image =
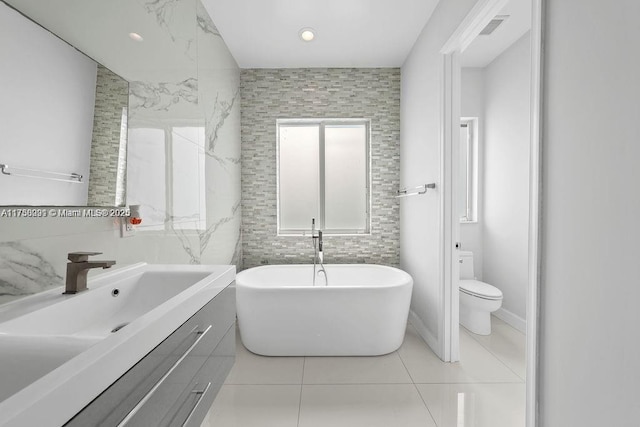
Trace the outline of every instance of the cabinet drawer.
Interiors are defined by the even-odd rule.
[[[206,360],[198,372],[192,379],[188,386],[169,410],[163,419],[155,418],[147,418],[137,425],[168,427],[190,426],[199,427],[235,362],[235,339],[236,329],[233,323],[212,354]]]
[[[82,427],[91,426],[117,426],[128,416],[126,426],[143,425],[147,426],[153,424],[139,424],[135,422],[136,415],[128,415],[136,408],[136,414],[140,411],[139,403],[145,398],[145,405],[157,412],[167,411],[179,398],[192,381],[194,377],[218,345],[229,328],[235,321],[235,286],[232,284],[226,288],[149,353],[65,425]],[[161,380],[163,386],[157,386]]]

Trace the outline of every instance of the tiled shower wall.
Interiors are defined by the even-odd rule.
[[[130,2],[128,13],[140,13],[148,15],[147,19],[157,19],[159,25],[176,46],[168,46],[167,51],[184,50],[183,59],[194,71],[189,82],[196,83],[187,94],[181,87],[185,80],[183,76],[171,77],[175,67],[162,74],[162,81],[158,76],[162,70],[155,69],[147,72],[137,69],[138,77],[122,76],[147,88],[162,90],[157,97],[152,93],[130,93],[130,119],[135,122],[136,117],[156,118],[164,122],[182,120],[183,99],[190,100],[199,114],[197,122],[205,127],[206,149],[200,154],[205,157],[205,180],[199,184],[205,189],[206,216],[204,229],[184,231],[172,229],[170,217],[164,232],[149,232],[140,228],[134,237],[121,238],[118,220],[113,218],[19,218],[2,217],[2,210],[8,207],[0,207],[0,304],[8,301],[63,285],[68,251],[96,251],[103,252],[99,259],[117,260],[116,267],[137,262],[170,263],[237,264],[241,258],[240,231],[240,131],[239,69],[206,11],[198,0],[182,0],[178,3],[149,1],[143,2]],[[186,17],[192,28],[184,32],[171,18]],[[167,99],[171,102],[161,109],[153,101]],[[177,6],[183,8],[178,15],[163,9]],[[182,38],[169,36],[180,33],[188,35]],[[102,270],[89,272],[89,276],[100,274]],[[169,93],[172,86],[177,88],[175,93]]]
[[[360,236],[324,236],[325,263],[369,263],[399,265],[399,202],[395,196],[399,186],[400,90],[400,70],[396,68],[368,69],[247,69],[241,71],[242,195],[243,260],[245,269],[262,264],[305,263],[312,261],[313,251],[310,237],[277,235],[276,119],[315,118],[366,118],[371,120],[371,234]]]

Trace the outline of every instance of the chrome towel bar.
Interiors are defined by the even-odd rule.
[[[42,179],[74,183],[82,183],[82,175],[74,172],[70,173],[63,173],[41,170],[16,167],[11,167],[6,164],[0,164],[0,172],[5,175],[14,176]],[[11,172],[8,171],[9,168]],[[25,172],[27,173],[20,173]]]
[[[396,197],[398,198],[424,194],[426,193],[428,189],[436,189],[436,183],[429,183],[431,184],[426,184],[411,188],[405,188],[397,191]]]

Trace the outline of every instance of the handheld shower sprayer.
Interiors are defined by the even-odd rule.
[[[320,229],[316,236],[315,222],[315,218],[312,218],[312,232],[311,234],[314,251],[313,266],[313,286],[315,286],[316,276],[316,264],[319,263],[320,265],[320,270],[318,270],[318,274],[323,272],[325,279],[325,286],[328,286],[328,281],[325,269],[323,263],[323,233]],[[316,239],[318,240],[316,245]]]

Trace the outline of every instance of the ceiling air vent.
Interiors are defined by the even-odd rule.
[[[493,33],[509,16],[510,15],[497,15],[491,20],[479,34],[482,35],[489,35]]]

